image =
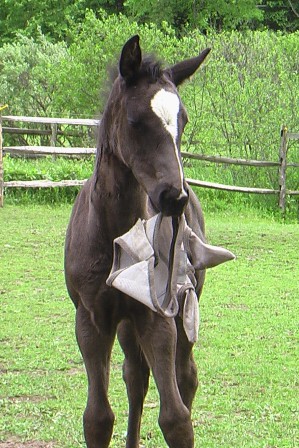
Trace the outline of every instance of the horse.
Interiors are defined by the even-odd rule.
[[[123,46],[119,61],[118,74],[113,84],[99,125],[98,134],[97,154],[93,172],[76,198],[66,235],[65,252],[65,275],[68,292],[76,308],[76,337],[86,369],[88,381],[87,405],[83,415],[84,434],[87,448],[108,448],[112,436],[115,417],[108,400],[108,389],[111,354],[116,335],[124,353],[123,377],[126,384],[129,407],[126,448],[139,448],[141,418],[144,400],[148,389],[150,371],[152,372],[159,394],[160,401],[159,424],[167,445],[171,448],[193,448],[194,436],[191,418],[191,407],[198,386],[197,371],[192,352],[193,345],[186,336],[180,315],[173,317],[164,317],[106,283],[113,260],[113,241],[133,226],[138,219],[148,219],[157,212],[167,217],[176,217],[184,215],[188,224],[197,235],[204,241],[204,219],[199,201],[184,178],[180,148],[181,139],[188,117],[177,90],[178,86],[195,73],[210,52],[209,47],[194,57],[165,68],[152,57],[143,57],[138,34],[130,38]],[[197,282],[196,291],[199,297],[203,288],[205,269],[195,272]]]

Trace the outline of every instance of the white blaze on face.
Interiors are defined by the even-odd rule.
[[[174,143],[174,148],[175,154],[178,164],[181,181],[181,194],[185,192],[183,185],[183,172],[181,164],[176,140],[178,135],[178,115],[180,107],[180,101],[178,95],[172,92],[162,89],[154,95],[151,101],[151,107],[154,113],[158,116],[162,123],[165,129],[168,131],[172,138]]]
[[[167,131],[171,134],[172,138],[176,141],[178,130],[178,116],[180,104],[179,97],[174,93],[162,89],[157,92],[151,101],[151,107],[155,114],[159,117]]]

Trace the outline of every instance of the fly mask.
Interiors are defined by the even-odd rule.
[[[114,287],[142,303],[154,311],[165,317],[176,317],[179,313],[183,320],[184,329],[190,342],[195,342],[198,338],[199,319],[198,302],[195,290],[196,286],[195,269],[202,270],[216,266],[221,263],[234,259],[234,254],[223,248],[206,244],[197,236],[187,224],[184,215],[177,217],[165,217],[160,213],[147,220],[139,219],[136,223],[128,232],[114,240],[114,256],[112,268],[106,283]]]

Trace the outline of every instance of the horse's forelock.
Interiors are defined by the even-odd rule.
[[[157,60],[152,56],[145,56],[147,57],[143,58],[141,66],[139,72],[139,76],[142,77],[149,77],[152,82],[156,82],[158,79],[162,77],[163,71],[162,65],[161,61]]]

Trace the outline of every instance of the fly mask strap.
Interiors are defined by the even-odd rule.
[[[164,217],[160,213],[155,225],[153,237],[153,245],[155,256],[155,289],[157,293],[152,295],[153,303],[157,312],[165,317],[174,317],[178,314],[179,306],[177,296],[177,287],[179,268],[182,263],[181,257],[182,253],[182,246],[184,231],[183,221],[182,217]]]
[[[177,253],[178,246],[177,242],[181,245],[181,241],[177,241],[178,240],[179,226],[179,217],[172,217],[172,238],[169,252],[168,263],[168,278],[166,292],[164,299],[162,303],[162,309],[164,310],[168,309],[171,301],[177,302],[177,281],[178,259],[176,256],[176,251]],[[177,303],[175,308],[178,308]]]

